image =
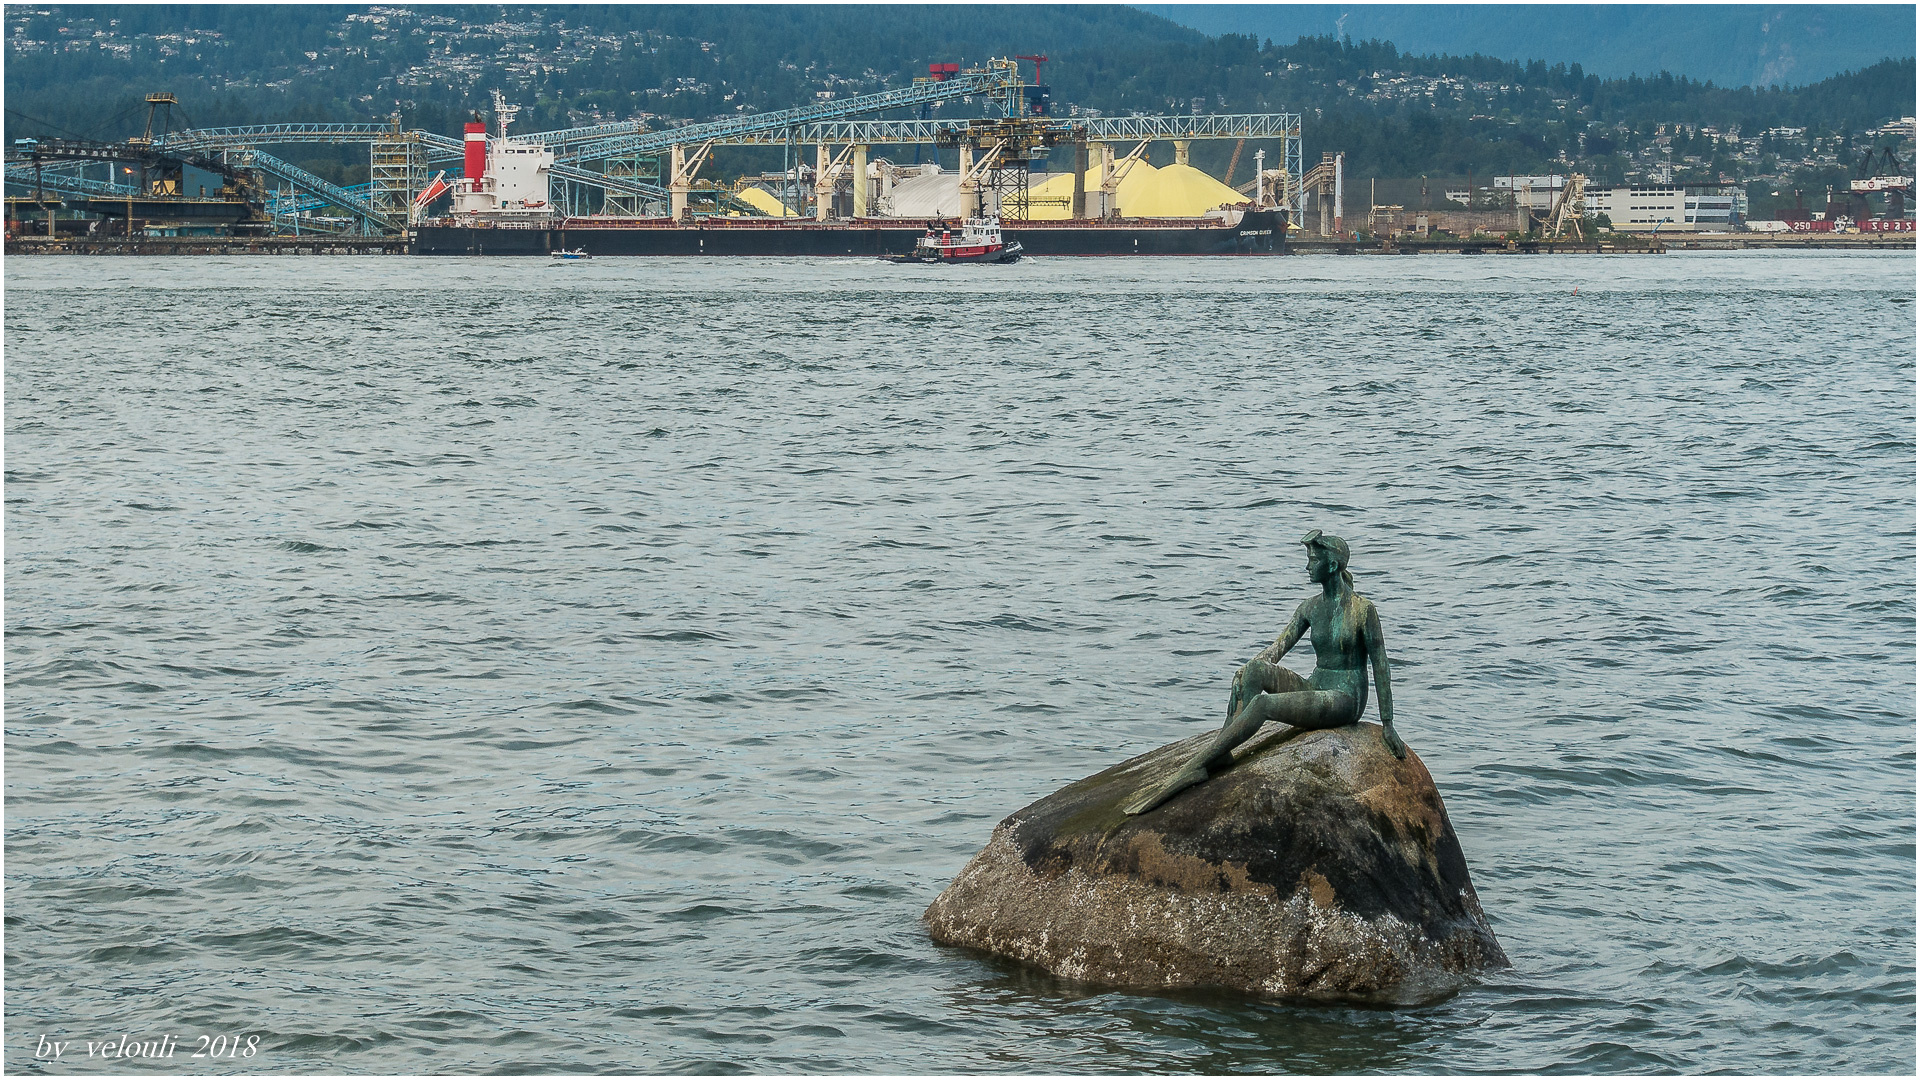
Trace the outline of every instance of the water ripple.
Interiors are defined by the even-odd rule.
[[[1648,258],[1045,260],[936,280],[850,260],[603,260],[562,276],[516,260],[15,259],[6,266],[7,1068],[39,1071],[35,1040],[257,1034],[261,1054],[214,1071],[1056,1072],[1910,1072],[1914,1071],[1914,321],[1912,256],[1757,253]],[[1382,608],[1403,732],[1436,774],[1486,908],[1516,966],[1440,1005],[1400,1011],[1297,1007],[1206,993],[1119,994],[931,944],[916,918],[1007,812],[1127,755],[1217,725],[1230,671],[1277,632],[1304,586],[1296,537],[1311,527],[1348,537],[1360,589]]]

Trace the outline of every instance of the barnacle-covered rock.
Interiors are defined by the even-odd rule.
[[[1285,728],[1255,737],[1237,751],[1233,765],[1147,814],[1129,817],[1120,808],[1147,785],[1160,783],[1213,737],[1211,732],[1155,750],[1070,785],[1004,819],[989,842],[924,914],[933,937],[942,943],[979,948],[1086,982],[1142,988],[1215,987],[1294,999],[1409,1005],[1446,996],[1482,971],[1508,965],[1469,880],[1465,858],[1428,771],[1415,753],[1399,761],[1382,745],[1380,727],[1361,724],[1314,732]]]

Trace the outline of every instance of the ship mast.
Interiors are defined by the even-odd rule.
[[[508,126],[520,110],[521,106],[517,104],[509,104],[505,102],[503,93],[496,87],[492,92],[495,113],[499,129],[498,136],[502,141],[506,139]]]

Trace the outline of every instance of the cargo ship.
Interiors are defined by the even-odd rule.
[[[858,219],[830,222],[714,217],[679,223],[670,218],[589,218],[562,219],[543,224],[492,223],[424,224],[411,230],[408,249],[415,255],[548,256],[557,250],[583,251],[592,256],[830,256],[878,257],[908,255],[928,230],[960,229],[958,219]],[[1011,221],[1003,224],[1004,240],[1018,243],[1025,256],[1198,256],[1273,255],[1285,253],[1286,214],[1279,210],[1258,210],[1231,217],[1196,219],[1130,219],[1119,221]]]
[[[508,137],[506,125],[515,108],[495,101],[501,129],[493,140],[478,118],[466,126],[464,176],[442,185],[439,180],[415,201],[422,206],[442,193],[451,194],[451,210],[444,216],[422,221],[409,229],[409,252],[429,256],[548,256],[561,251],[578,251],[590,256],[804,256],[887,257],[908,255],[929,231],[962,230],[966,216],[855,216],[830,220],[725,215],[641,217],[610,216],[562,217],[556,214],[548,192],[555,154],[536,140]],[[1106,215],[1091,219],[1005,220],[1003,238],[1029,256],[1194,256],[1269,255],[1284,253],[1288,215],[1282,210],[1248,208],[1219,208],[1202,217],[1165,218]]]

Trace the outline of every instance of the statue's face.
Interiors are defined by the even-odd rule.
[[[1307,575],[1312,582],[1323,583],[1337,574],[1337,569],[1331,555],[1323,547],[1313,546],[1308,549]]]

